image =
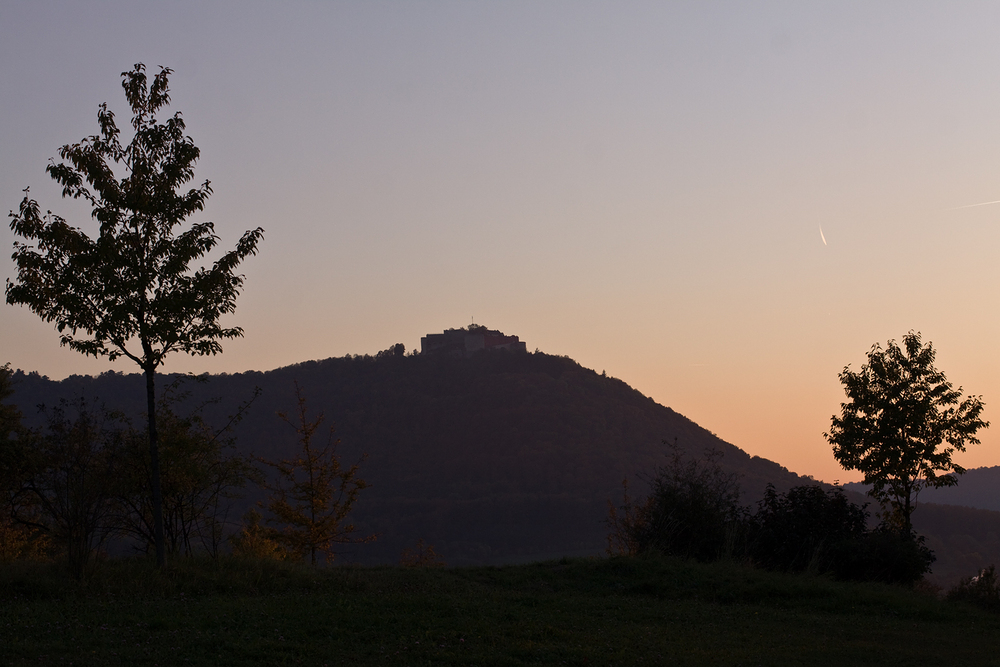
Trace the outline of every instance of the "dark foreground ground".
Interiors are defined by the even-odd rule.
[[[588,559],[495,568],[446,569],[338,568],[319,570],[281,564],[226,561],[181,563],[162,576],[143,562],[106,563],[85,585],[72,584],[46,566],[0,566],[0,665],[628,665],[1000,665],[1000,616],[940,600],[931,594],[878,585],[839,584],[824,578],[766,573],[731,564],[700,565],[672,560]]]

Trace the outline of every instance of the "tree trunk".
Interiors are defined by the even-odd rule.
[[[907,540],[911,539],[913,531],[912,532],[911,514],[913,510],[911,504],[912,487],[907,486],[904,508],[903,538]]]
[[[155,368],[146,367],[145,371],[147,392],[148,434],[150,453],[150,483],[152,494],[152,501],[154,540],[157,564],[158,568],[162,570],[166,568],[164,530],[162,507],[162,500],[158,454],[158,438],[156,426],[155,375]]]

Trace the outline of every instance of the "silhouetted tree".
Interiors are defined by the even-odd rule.
[[[82,399],[72,404],[64,401],[53,409],[46,410],[47,422],[45,432],[32,438],[30,455],[16,506],[21,512],[14,517],[22,524],[43,530],[51,540],[53,546],[65,555],[71,572],[77,578],[83,577],[94,553],[118,528],[119,509],[116,497],[116,488],[120,478],[122,445],[126,430],[123,417],[103,409],[92,409]]]
[[[376,359],[382,359],[400,357],[405,356],[406,351],[405,347],[402,343],[398,343],[385,350],[381,351],[376,354]]]
[[[24,491],[31,472],[32,463],[37,460],[37,453],[32,445],[29,432],[22,426],[22,415],[17,406],[5,402],[13,394],[12,375],[9,363],[0,367],[0,560],[39,557],[44,553],[48,541],[37,520],[36,503]]]
[[[178,113],[159,123],[155,114],[169,102],[168,77],[172,70],[163,67],[149,85],[143,64],[122,73],[125,96],[131,107],[133,134],[130,144],[122,145],[114,115],[103,103],[97,115],[101,133],[60,149],[60,157],[68,162],[49,165],[46,170],[62,187],[62,196],[86,199],[100,228],[95,239],[48,211],[44,216],[26,191],[17,213],[11,212],[11,229],[30,244],[15,242],[13,258],[18,272],[16,280],[6,283],[7,303],[27,306],[46,321],[55,322],[62,344],[87,355],[115,359],[123,355],[139,365],[146,377],[152,506],[157,563],[165,566],[155,387],[156,370],[171,351],[208,355],[221,352],[220,340],[242,336],[240,327],[224,328],[218,323],[222,315],[234,312],[243,277],[235,271],[243,259],[255,252],[264,231],[259,228],[245,233],[234,250],[224,254],[211,268],[190,269],[190,265],[214,249],[218,242],[212,222],[198,223],[177,234],[175,228],[191,215],[202,210],[211,191],[209,182],[184,192],[180,189],[192,179],[199,150],[185,132],[185,123]]]
[[[707,561],[740,552],[748,511],[740,503],[738,475],[724,472],[718,462],[722,452],[708,450],[703,459],[686,459],[675,442],[666,465],[660,467],[653,476],[651,494],[644,502],[623,509],[627,517],[631,513],[625,536],[616,539],[625,546],[619,552],[652,552]],[[609,541],[613,546],[616,538],[610,536]]]
[[[178,391],[176,380],[158,401],[157,423],[159,435],[164,527],[166,546],[169,553],[190,555],[200,547],[215,558],[222,540],[230,501],[241,496],[241,491],[249,481],[263,481],[250,457],[236,453],[232,437],[227,434],[257,395],[244,403],[223,429],[214,430],[202,418],[200,406],[185,416],[178,414],[173,407],[188,395]],[[150,547],[155,546],[149,488],[149,450],[143,433],[133,433],[126,446],[120,499],[127,510],[123,517],[124,532]]]
[[[293,422],[284,412],[278,416],[296,430],[301,448],[297,457],[275,461],[258,459],[277,472],[277,481],[269,486],[272,494],[267,507],[273,516],[270,522],[279,525],[270,536],[300,558],[309,555],[310,562],[315,565],[319,553],[331,562],[335,556],[334,545],[340,543],[354,543],[374,540],[374,536],[353,538],[354,526],[345,522],[361,490],[368,486],[358,475],[359,464],[344,468],[335,450],[339,440],[334,439],[332,426],[325,444],[318,446],[313,443],[313,439],[324,419],[322,412],[314,421],[308,421],[305,397],[296,383],[297,413]]]
[[[850,401],[841,404],[841,416],[832,416],[832,427],[826,437],[833,447],[834,456],[845,469],[864,473],[864,483],[872,485],[868,494],[890,508],[890,514],[904,537],[912,534],[911,514],[922,488],[954,485],[965,470],[951,459],[955,451],[964,452],[968,444],[978,444],[977,431],[990,425],[980,418],[983,408],[981,397],[972,396],[962,400],[962,388],[954,389],[943,373],[934,367],[935,352],[930,342],[922,346],[920,334],[911,331],[903,339],[902,349],[891,339],[884,350],[876,343],[868,353],[868,362],[856,373],[846,366],[839,376]]]

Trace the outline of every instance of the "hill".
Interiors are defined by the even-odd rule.
[[[344,549],[343,559],[366,563],[397,563],[401,551],[423,538],[452,565],[493,564],[530,561],[559,556],[600,554],[605,550],[607,499],[621,499],[621,480],[628,478],[637,493],[647,489],[641,478],[666,462],[664,440],[674,442],[689,455],[699,456],[708,448],[721,452],[721,466],[741,476],[745,504],[754,505],[769,481],[780,490],[813,481],[796,475],[774,462],[750,455],[616,379],[585,369],[571,359],[542,353],[482,352],[467,358],[433,355],[400,355],[388,351],[375,356],[352,356],[307,362],[266,372],[215,375],[183,385],[190,393],[182,410],[218,398],[204,409],[210,423],[222,424],[260,386],[261,394],[235,432],[240,450],[268,458],[288,456],[295,448],[295,432],[275,415],[295,408],[295,384],[303,390],[312,415],[323,411],[341,440],[340,451],[347,462],[367,454],[360,473],[372,485],[363,492],[352,517],[360,531],[379,533],[377,542]],[[977,522],[947,517],[967,514],[966,509],[941,507],[936,513],[919,511],[914,519],[938,553],[937,580],[944,585],[974,572],[973,563],[1000,561],[1000,545],[989,531],[1000,530],[1000,513],[984,512]],[[96,377],[73,376],[57,383],[35,374],[17,373],[14,399],[31,419],[37,419],[33,405],[82,396],[140,416],[144,411],[143,377],[109,372]],[[963,525],[961,536],[951,529]],[[935,522],[920,521],[934,514]]]
[[[783,489],[803,481],[776,463],[751,456],[616,379],[600,375],[567,358],[538,353],[483,352],[467,359],[435,355],[350,356],[303,363],[271,371],[211,376],[204,383],[188,382],[188,407],[221,397],[204,412],[211,422],[220,423],[259,386],[263,391],[236,432],[240,449],[269,458],[287,456],[295,445],[295,433],[275,415],[294,408],[297,382],[314,414],[323,410],[341,440],[340,450],[348,462],[367,454],[361,474],[372,486],[362,494],[354,518],[361,529],[379,533],[379,541],[351,551],[350,557],[369,562],[396,562],[402,549],[422,537],[452,564],[477,564],[532,560],[552,556],[600,553],[605,546],[607,499],[620,497],[621,481],[665,463],[665,438],[695,456],[710,448],[720,450],[724,468],[741,474],[748,502],[758,498],[769,481]],[[14,399],[28,415],[31,406],[65,397],[86,397],[140,416],[144,407],[142,376],[112,373],[53,382],[34,374],[17,374]]]

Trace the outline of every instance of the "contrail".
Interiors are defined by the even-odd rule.
[[[1000,200],[996,200],[994,201],[984,202],[956,207],[944,210],[957,210],[988,205],[996,204],[1000,204]]]
[[[823,233],[823,231],[821,226],[820,224],[819,229],[821,238],[825,246],[827,245],[827,242]]]

